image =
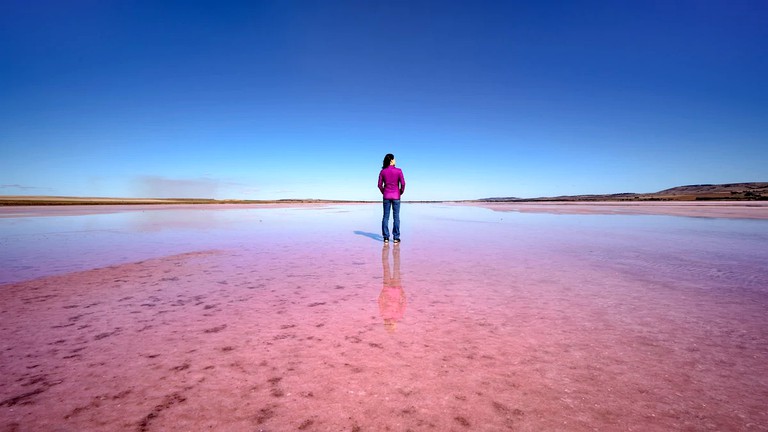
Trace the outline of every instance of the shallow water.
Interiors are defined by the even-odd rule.
[[[655,215],[575,215],[504,212],[469,206],[403,205],[403,244],[383,246],[379,235],[380,206],[364,205],[288,208],[119,208],[113,213],[0,217],[0,353],[0,426],[6,430],[436,430],[661,430],[768,430],[768,249],[768,220],[697,218]]]

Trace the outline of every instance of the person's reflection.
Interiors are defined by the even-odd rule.
[[[406,306],[406,297],[401,283],[400,270],[400,249],[398,245],[393,246],[393,270],[390,269],[389,256],[390,248],[388,244],[385,244],[382,251],[383,285],[381,292],[378,298],[378,303],[381,317],[383,318],[385,329],[389,332],[393,332],[396,330],[397,322],[403,318]]]

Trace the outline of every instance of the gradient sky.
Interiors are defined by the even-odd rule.
[[[404,200],[466,199],[499,196],[527,197],[591,193],[650,192],[684,184],[768,181],[768,3],[764,1],[575,1],[571,2],[331,1],[71,1],[1,0],[0,5],[0,195],[50,195],[154,197],[381,199],[375,184],[384,154],[394,152],[408,184]]]

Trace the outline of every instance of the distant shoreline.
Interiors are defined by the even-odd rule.
[[[253,205],[285,205],[318,204],[375,204],[381,201],[367,200],[337,200],[315,199],[289,199],[267,200],[208,199],[198,198],[111,198],[89,197],[65,197],[43,196],[0,196],[0,206],[38,206],[103,205],[188,205],[195,204],[218,205],[244,204]],[[403,201],[410,203],[477,202],[477,200],[461,200],[447,201],[435,200]]]
[[[14,207],[63,206],[112,206],[179,205],[321,205],[344,204],[377,204],[381,201],[345,200],[295,199],[273,200],[225,200],[203,199],[135,199],[113,198],[79,198],[75,197],[49,198],[10,198],[0,196],[0,207]],[[562,204],[575,203],[590,204],[609,203],[619,205],[623,204],[662,203],[686,202],[690,203],[717,202],[744,202],[765,201],[752,199],[736,198],[650,198],[640,199],[568,199],[534,198],[532,199],[486,199],[464,200],[439,200],[431,201],[425,200],[403,201],[404,203],[421,204],[473,204],[477,205],[490,204]]]
[[[677,201],[725,201],[730,202],[753,201],[768,201],[768,182],[752,182],[748,183],[708,184],[680,186],[652,193],[634,193],[569,195],[550,197],[524,198],[512,197],[499,197],[463,200],[403,200],[407,203],[514,203],[603,202],[630,203]],[[135,205],[176,204],[226,204],[277,205],[286,204],[290,205],[303,204],[362,204],[377,203],[381,200],[357,200],[301,199],[255,200],[194,198],[136,198],[48,196],[0,195],[0,206],[52,206],[75,205]]]
[[[224,200],[193,198],[110,198],[88,197],[52,197],[30,196],[0,196],[0,206],[41,206],[50,205],[54,206],[79,205],[135,205],[202,204],[306,204],[345,203],[363,203],[366,201],[345,201],[302,199],[268,200]]]

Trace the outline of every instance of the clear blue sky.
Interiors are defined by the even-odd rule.
[[[527,197],[589,193],[650,192],[683,184],[768,181],[768,2],[739,0],[518,2],[446,1],[199,1],[3,0],[0,4],[0,194],[156,197],[380,199],[375,183],[384,154],[394,152],[408,184],[405,199],[435,200],[511,196]]]

